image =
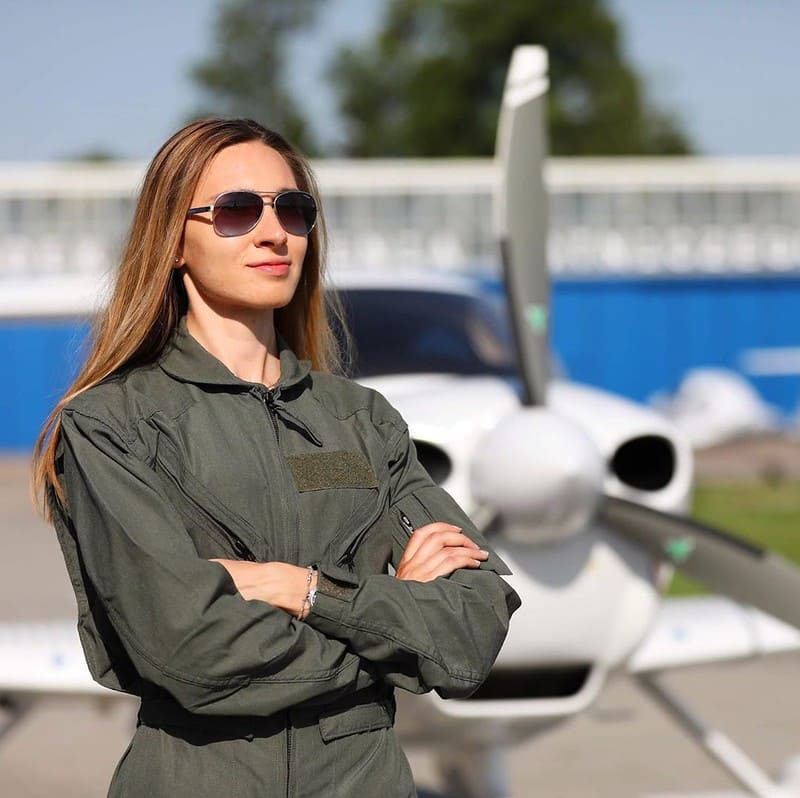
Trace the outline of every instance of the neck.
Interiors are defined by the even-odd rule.
[[[250,382],[260,382],[271,388],[280,378],[280,363],[272,309],[260,309],[250,314],[239,314],[235,316],[224,316],[211,312],[205,307],[198,309],[190,305],[187,314],[187,330],[204,348],[218,359],[234,374],[241,379]]]

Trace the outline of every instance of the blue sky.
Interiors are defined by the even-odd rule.
[[[46,160],[78,154],[93,148],[106,148],[128,158],[148,158],[197,104],[198,96],[188,76],[188,67],[209,51],[212,43],[212,24],[219,0],[144,0],[110,3],[105,0],[30,0],[6,5],[0,27],[2,122],[0,129],[0,160]],[[700,151],[712,155],[800,155],[800,46],[800,4],[789,0],[610,0],[611,8],[623,24],[627,53],[648,78],[655,96],[679,113]],[[338,44],[368,36],[378,24],[383,0],[329,0],[315,30],[296,43],[289,55],[298,93],[306,98],[315,125],[324,138],[335,139],[338,129],[332,99],[322,80],[325,65]]]

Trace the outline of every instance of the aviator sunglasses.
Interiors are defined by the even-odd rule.
[[[228,237],[243,235],[254,229],[261,219],[265,205],[270,205],[273,209],[280,225],[288,233],[300,236],[307,236],[314,227],[317,217],[317,205],[312,195],[299,190],[292,189],[278,192],[259,192],[248,190],[227,191],[217,195],[212,204],[207,206],[192,208],[187,211],[187,217],[210,211],[214,231],[221,236]]]

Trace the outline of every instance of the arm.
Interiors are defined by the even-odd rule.
[[[387,447],[391,479],[389,521],[401,529],[401,513],[407,516],[415,528],[433,521],[443,521],[461,527],[468,538],[490,554],[478,567],[456,569],[451,575],[425,582],[408,581],[384,574],[367,576],[355,587],[344,585],[320,573],[316,603],[305,621],[332,638],[343,640],[359,655],[379,665],[385,681],[416,693],[435,688],[444,697],[468,695],[476,689],[488,674],[506,635],[510,616],[520,603],[516,594],[498,575],[509,571],[492,551],[461,509],[444,490],[435,485],[419,463],[405,424],[401,420]],[[399,566],[408,543],[407,535],[395,544],[394,565]]]
[[[80,551],[83,569],[139,676],[167,690],[184,708],[197,713],[267,715],[316,697],[350,692],[375,682],[363,663],[343,642],[332,640],[267,603],[243,601],[224,567],[199,557],[173,505],[165,498],[152,470],[129,450],[122,438],[104,423],[76,412],[62,413],[62,482],[67,498],[67,510]]]

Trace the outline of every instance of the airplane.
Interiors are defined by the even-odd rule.
[[[433,478],[453,495],[511,568],[510,582],[524,600],[489,678],[469,699],[442,700],[436,694],[399,696],[398,729],[405,746],[423,746],[435,757],[447,794],[467,798],[506,798],[510,793],[505,756],[514,745],[592,706],[612,671],[626,670],[753,795],[788,795],[789,785],[776,783],[719,731],[711,735],[658,678],[665,669],[800,648],[800,570],[776,555],[686,518],[694,479],[690,444],[668,420],[635,403],[555,376],[550,362],[546,195],[541,174],[546,148],[544,121],[548,59],[541,47],[517,47],[511,60],[498,127],[496,221],[504,273],[505,313],[482,281],[454,276],[418,275],[332,274],[352,327],[357,355],[353,377],[383,392],[407,420],[420,458]],[[112,695],[90,680],[73,624],[0,624],[0,692],[21,720],[32,699],[57,692]],[[663,594],[676,568],[724,596],[664,600]]]

